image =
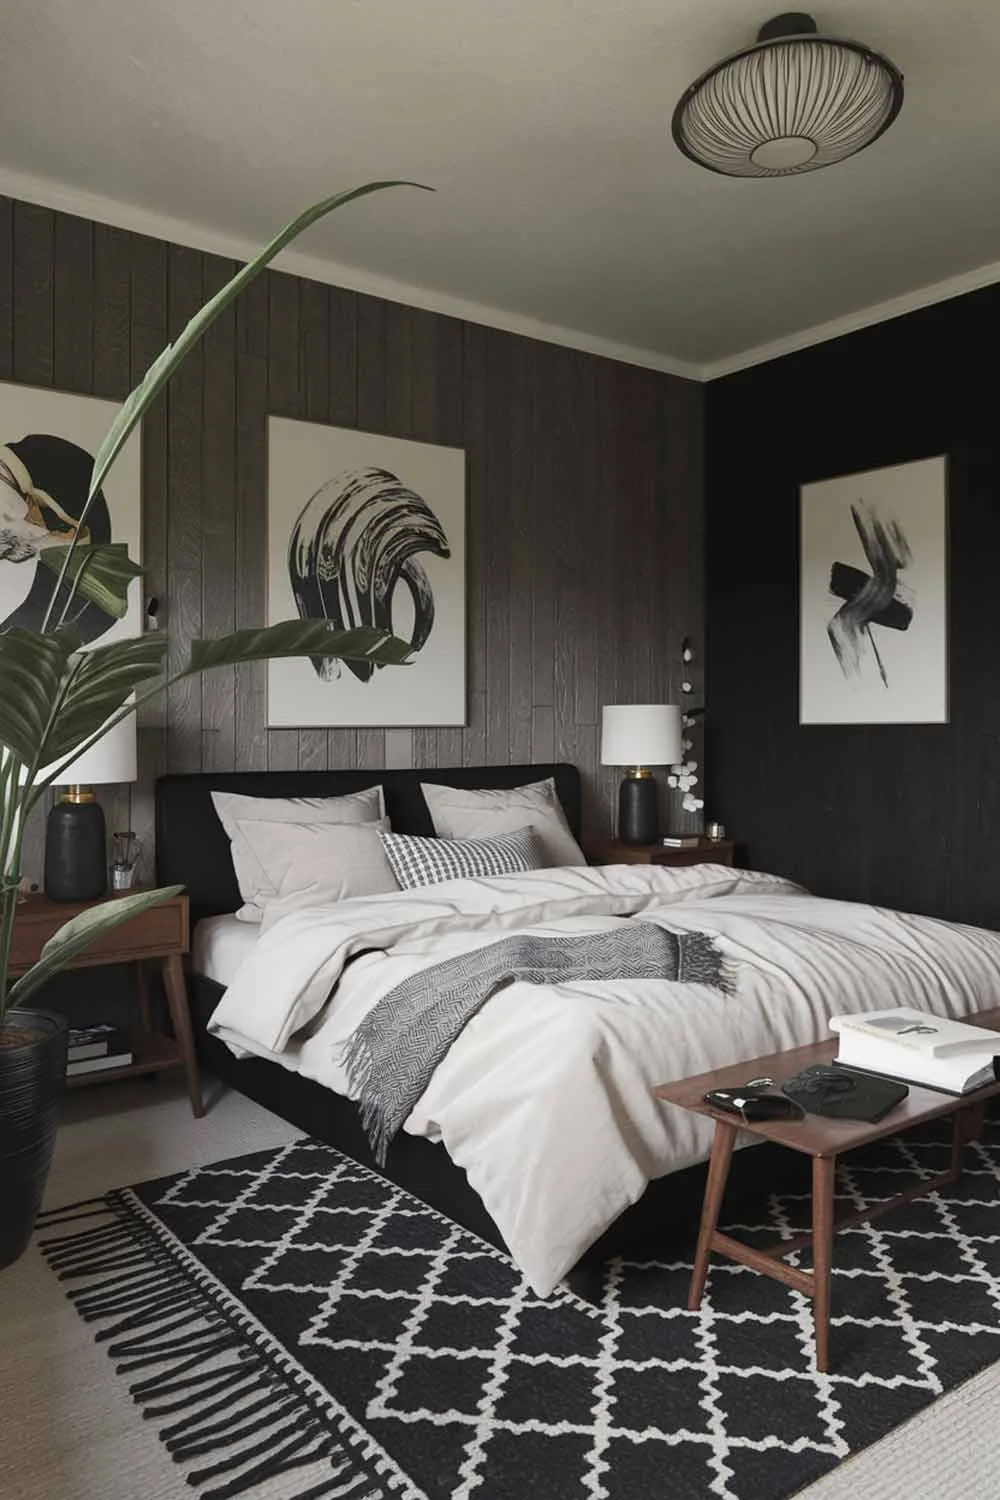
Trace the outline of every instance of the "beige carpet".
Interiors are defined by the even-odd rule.
[[[59,1290],[37,1252],[31,1251],[15,1266],[0,1274],[0,1411],[3,1415],[3,1442],[0,1451],[0,1498],[11,1500],[180,1500],[191,1493],[112,1373],[108,1357]],[[221,1093],[201,1122],[192,1118],[178,1078],[151,1083],[118,1084],[80,1091],[68,1097],[46,1204],[53,1206],[204,1163],[283,1144],[298,1132],[236,1094]],[[993,1367],[803,1493],[803,1500],[996,1500],[1000,1495],[1000,1366]],[[641,1500],[672,1500],[668,1479],[661,1495]],[[280,1482],[267,1493],[277,1500],[285,1493]]]
[[[0,1454],[0,1495],[3,1500],[176,1500],[191,1492],[114,1375],[107,1355],[58,1287],[37,1251],[32,1250],[16,1265],[0,1274],[0,1404],[4,1433]],[[203,1121],[192,1117],[179,1075],[144,1084],[141,1080],[76,1091],[68,1096],[45,1206],[49,1207],[98,1195],[109,1189],[258,1149],[284,1144],[300,1132],[236,1094],[217,1096]]]

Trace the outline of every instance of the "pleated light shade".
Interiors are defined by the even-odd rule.
[[[752,177],[786,176],[819,169],[850,157],[871,144],[893,123],[903,103],[903,76],[886,57],[854,41],[819,36],[811,16],[790,12],[762,27],[756,44],[712,66],[685,91],[674,111],[672,130],[675,143],[684,154],[707,169],[729,176]]]

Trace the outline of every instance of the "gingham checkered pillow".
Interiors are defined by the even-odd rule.
[[[379,837],[395,877],[401,889],[411,889],[458,878],[512,874],[544,867],[543,854],[533,830],[529,827],[504,835],[475,839],[454,839],[379,832]]]

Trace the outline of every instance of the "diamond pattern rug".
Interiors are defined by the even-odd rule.
[[[743,1267],[714,1258],[702,1309],[685,1311],[691,1247],[665,1247],[663,1260],[615,1260],[575,1276],[549,1300],[535,1297],[507,1258],[426,1206],[329,1147],[305,1141],[110,1194],[97,1229],[87,1230],[87,1205],[52,1230],[47,1253],[109,1342],[125,1376],[141,1362],[138,1399],[163,1428],[188,1481],[203,1497],[257,1493],[252,1484],[309,1463],[307,1485],[286,1493],[314,1497],[511,1500],[533,1491],[547,1500],[783,1500],[1000,1356],[1000,1125],[994,1120],[968,1154],[960,1183],[835,1239],[830,1374],[814,1372],[811,1306],[803,1296]],[[838,1187],[842,1212],[895,1194],[904,1178],[933,1175],[947,1167],[947,1138],[934,1126],[883,1142],[847,1159]],[[227,1412],[225,1384],[212,1403],[183,1387],[235,1359],[265,1371],[265,1392],[288,1417],[278,1435],[308,1427],[311,1443],[282,1460],[242,1395]],[[770,1197],[727,1229],[761,1245],[807,1228],[808,1197]],[[182,1287],[191,1289],[202,1321],[162,1336],[164,1321],[186,1315]],[[198,1362],[198,1338],[211,1348],[212,1329],[226,1328],[235,1345]],[[142,1292],[154,1272],[167,1278],[160,1302]]]

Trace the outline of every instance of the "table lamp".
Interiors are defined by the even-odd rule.
[[[658,836],[658,790],[649,768],[655,765],[673,765],[682,760],[681,709],[672,704],[606,705],[602,710],[601,764],[629,767],[619,790],[618,838],[629,844],[651,844]]]
[[[53,901],[79,902],[97,899],[107,893],[108,863],[104,813],[92,789],[94,785],[129,782],[137,780],[136,727],[135,714],[130,714],[66,766],[55,784],[66,788],[48,813],[45,839],[44,890]]]

